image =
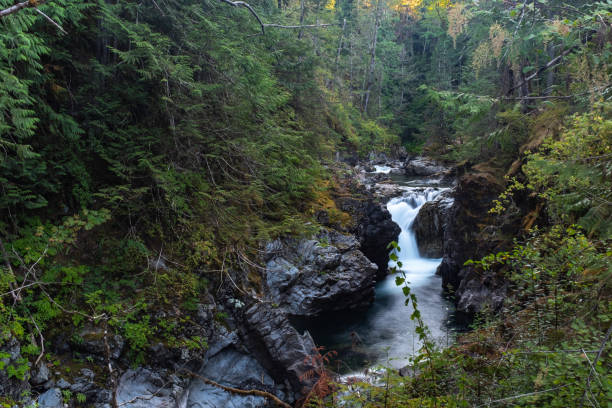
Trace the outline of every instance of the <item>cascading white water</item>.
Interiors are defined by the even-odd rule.
[[[415,326],[410,317],[412,310],[405,305],[405,297],[401,288],[395,284],[395,276],[391,275],[376,285],[376,297],[372,306],[364,313],[348,313],[344,316],[331,319],[324,319],[317,327],[308,327],[316,342],[339,352],[338,359],[344,363],[337,369],[352,377],[365,368],[375,367],[380,364],[399,368],[408,364],[408,359],[420,349],[418,337],[415,333]],[[404,186],[405,192],[402,196],[389,200],[387,207],[394,222],[400,226],[401,232],[398,238],[398,244],[401,250],[397,255],[413,293],[417,296],[422,319],[428,327],[434,339],[441,343],[449,339],[449,327],[448,322],[450,304],[442,297],[441,278],[434,273],[442,259],[431,259],[420,257],[415,235],[411,227],[422,205],[438,196],[446,188]]]
[[[442,259],[430,259],[421,257],[419,253],[415,234],[412,228],[412,225],[421,207],[427,202],[432,200],[444,190],[436,188],[427,188],[425,189],[413,189],[409,190],[401,197],[393,199],[387,204],[387,208],[391,215],[394,222],[400,226],[401,232],[398,238],[398,245],[400,250],[397,254],[398,258],[402,265],[402,269],[406,274],[409,281],[412,285],[417,285],[423,280],[435,273],[436,269],[440,263]],[[393,267],[397,266],[396,262],[390,260],[389,267]]]
[[[392,169],[391,167],[382,165],[374,165],[375,171],[373,172],[377,173],[381,173],[388,174]]]

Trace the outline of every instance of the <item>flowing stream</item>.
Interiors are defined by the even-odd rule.
[[[401,288],[395,285],[395,276],[390,275],[376,285],[376,297],[374,303],[367,311],[335,314],[309,323],[307,327],[317,344],[338,352],[336,369],[342,373],[355,373],[372,366],[383,365],[399,368],[407,365],[409,357],[415,353],[420,347],[414,324],[410,319],[412,308],[405,305],[405,297]],[[441,278],[434,273],[442,259],[428,259],[420,256],[412,226],[420,208],[426,202],[432,200],[445,189],[436,187],[414,187],[414,181],[405,184],[405,193],[400,197],[392,199],[386,204],[393,220],[402,229],[397,242],[401,250],[398,255],[412,291],[417,297],[419,310],[434,339],[441,345],[449,345],[453,337],[451,321],[452,305],[442,297]]]

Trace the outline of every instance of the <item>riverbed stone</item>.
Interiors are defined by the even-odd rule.
[[[176,398],[171,387],[169,386],[160,373],[145,367],[141,367],[134,369],[129,369],[120,377],[117,389],[117,401],[120,406],[127,408],[174,408],[176,405]]]
[[[404,171],[407,176],[430,176],[438,174],[445,172],[447,168],[441,164],[431,159],[424,157],[416,157],[408,160],[404,163]]]
[[[48,368],[46,364],[42,361],[37,368],[37,369],[33,371],[33,374],[31,380],[30,378],[30,383],[34,385],[39,385],[44,383],[48,381],[50,377],[50,373]]]
[[[63,402],[61,390],[58,388],[52,388],[40,395],[37,401],[39,408],[63,408]]]

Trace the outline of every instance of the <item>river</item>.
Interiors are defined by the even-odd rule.
[[[331,314],[305,324],[316,343],[339,353],[332,361],[335,369],[341,373],[356,373],[372,367],[381,365],[399,368],[406,365],[410,356],[414,354],[420,347],[414,324],[410,319],[411,307],[405,305],[405,297],[401,288],[395,285],[395,276],[389,275],[382,281],[377,283],[375,301],[367,311]],[[416,239],[412,229],[412,224],[423,204],[433,199],[446,188],[440,187],[428,187],[418,180],[407,179],[402,176],[393,176],[394,181],[406,191],[401,196],[392,199],[386,204],[393,220],[402,229],[397,242],[401,250],[398,255],[412,291],[417,297],[419,310],[435,341],[442,346],[446,346],[453,341],[453,333],[452,304],[443,297],[440,277],[434,274],[442,259],[423,258],[419,254]],[[377,171],[387,173],[389,169],[381,166]]]

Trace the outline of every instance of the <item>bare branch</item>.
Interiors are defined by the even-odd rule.
[[[193,372],[186,369],[183,369],[184,372],[198,379],[207,384],[221,389],[232,394],[260,396],[273,401],[274,403],[283,408],[291,408],[291,406],[284,402],[274,395],[270,393],[264,391],[258,390],[244,390],[232,387],[225,386],[218,383]]]
[[[0,11],[0,18],[7,16],[25,8],[33,8],[37,13],[41,15],[49,22],[57,28],[64,34],[68,34],[61,26],[38,8],[38,6],[42,5],[46,0],[28,0],[16,4],[10,7]]]
[[[36,7],[35,6],[35,11],[41,15],[48,21],[53,25],[59,29],[62,33],[67,34],[68,34],[60,25],[43,12],[39,9]]]
[[[323,24],[301,25],[293,25],[289,26],[277,24],[264,24],[264,27],[271,27],[289,29],[313,28],[319,28],[324,27],[335,26],[339,24],[335,24],[331,23],[333,24]]]
[[[248,9],[251,13],[257,20],[259,23],[261,27],[262,33],[265,34],[265,26],[263,22],[251,6],[247,3],[243,1],[219,0],[225,3],[229,4],[234,7],[244,7]]]
[[[18,11],[25,8],[31,7],[35,7],[38,5],[36,1],[35,1],[30,0],[15,4],[12,6],[6,9],[2,10],[0,10],[0,18],[17,12]]]
[[[11,277],[16,281],[15,275],[13,270],[7,253],[2,240],[0,237],[0,254],[5,259],[5,264]],[[17,292],[16,294],[16,289],[13,282],[9,282],[9,287],[10,291],[6,293],[11,293],[12,297],[15,302],[22,300]]]
[[[220,0],[221,2],[226,3],[234,7],[242,7],[247,8],[252,15],[256,18],[261,28],[262,34],[265,34],[265,28],[269,27],[272,28],[295,29],[310,28],[319,28],[340,25],[335,23],[329,24],[321,24],[299,25],[286,25],[270,23],[269,24],[263,23],[262,19],[258,15],[252,7],[251,5],[243,1]]]
[[[511,88],[506,94],[509,94],[516,89],[519,88],[529,82],[543,72],[550,68],[555,66],[559,64],[563,58],[571,52],[578,47],[572,47],[562,52],[560,55],[559,55],[551,60],[546,64],[538,69],[533,74],[526,78],[518,84]]]
[[[490,401],[485,404],[477,406],[476,408],[484,407],[489,405],[507,401],[529,396],[537,395],[554,391],[563,388],[570,386],[572,384],[566,384],[560,386],[540,391],[538,391],[527,393],[516,395],[509,397],[496,400]]]
[[[612,334],[612,323],[608,329],[605,336],[602,340],[601,345],[595,358],[592,364],[589,359],[589,363],[593,371],[589,371],[589,374],[587,378],[585,390],[582,397],[581,404],[581,408],[584,404],[584,401],[587,397],[587,393],[589,393],[591,386],[590,387],[592,374],[594,371],[596,375],[597,373],[594,367],[596,366],[598,361],[601,356],[606,344],[610,338]]]

